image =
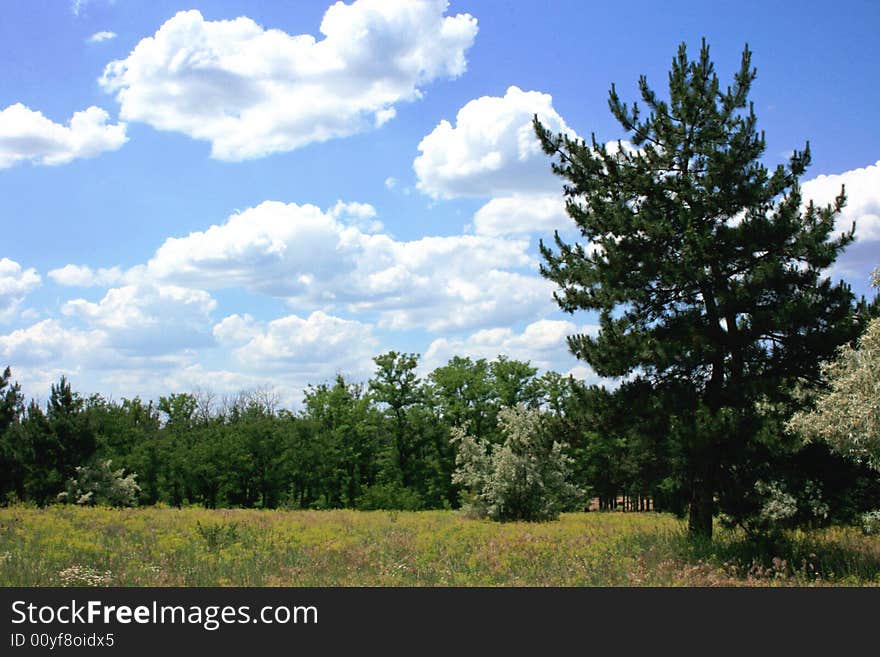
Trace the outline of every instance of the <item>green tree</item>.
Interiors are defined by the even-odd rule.
[[[23,465],[16,442],[19,432],[13,429],[13,425],[17,425],[24,413],[24,399],[21,393],[20,385],[12,380],[11,369],[7,366],[0,377],[0,496],[4,496],[10,493],[20,494],[23,474]]]
[[[419,437],[412,431],[408,416],[408,410],[424,400],[424,392],[416,370],[418,363],[418,356],[414,354],[390,351],[373,359],[377,368],[373,378],[369,382],[369,389],[374,399],[386,407],[386,414],[390,423],[390,432],[393,437],[392,448],[403,487],[410,487],[416,483],[413,459],[418,449]]]
[[[836,347],[854,337],[853,294],[844,283],[834,285],[821,274],[853,238],[853,232],[833,238],[834,221],[845,202],[843,191],[830,206],[804,205],[798,180],[810,162],[809,145],[771,172],[760,162],[766,145],[748,96],[755,74],[747,46],[732,85],[722,89],[704,41],[698,58],[690,61],[683,43],[669,73],[669,99],[663,101],[642,76],[639,87],[647,116],[638,103],[624,104],[612,85],[609,97],[609,109],[631,139],[632,148],[618,141],[616,148],[550,133],[535,117],[534,127],[545,152],[554,158],[553,171],[563,178],[567,211],[587,243],[566,243],[556,233],[555,248],[541,243],[542,274],[560,286],[554,297],[564,311],[599,310],[601,329],[597,336],[574,335],[567,338],[571,351],[604,377],[640,376],[662,393],[671,419],[670,439],[677,442],[683,470],[678,475],[689,495],[689,529],[692,535],[711,536],[717,494],[728,486],[743,486],[744,459],[761,458],[763,447],[771,438],[763,428],[774,413],[786,413],[795,380],[818,376],[818,364],[831,356]]]
[[[493,383],[489,363],[484,359],[473,360],[469,357],[454,356],[446,365],[434,369],[428,377],[431,385],[432,397],[443,420],[451,427],[462,427],[467,425],[469,432],[477,438],[483,438],[495,431],[497,409],[493,401]]]
[[[380,447],[379,432],[381,419],[362,390],[363,386],[346,382],[342,376],[338,375],[333,386],[322,384],[309,387],[306,392],[302,417],[306,423],[311,442],[320,445],[317,461],[307,467],[313,474],[317,471],[319,476],[312,486],[316,499],[320,499],[324,506],[353,508],[365,488],[374,484],[379,470],[378,455]],[[305,453],[294,454],[296,460],[301,460]]]
[[[498,404],[503,407],[511,407],[521,404],[532,407],[536,406],[539,402],[542,390],[536,378],[537,368],[533,367],[527,362],[508,359],[505,355],[500,355],[490,365],[493,386]]]

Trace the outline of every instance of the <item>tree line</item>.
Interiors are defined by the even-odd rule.
[[[334,381],[307,387],[300,411],[280,407],[277,396],[265,389],[219,398],[207,392],[169,394],[153,402],[136,398],[115,400],[77,393],[65,376],[52,386],[46,404],[25,400],[8,367],[0,378],[0,494],[5,501],[44,505],[62,501],[84,503],[194,505],[209,507],[283,508],[442,509],[476,502],[500,519],[549,517],[561,510],[584,510],[591,498],[599,498],[602,508],[611,508],[620,497],[651,502],[652,510],[686,513],[689,501],[687,460],[671,437],[675,421],[664,410],[670,402],[640,379],[610,390],[550,371],[542,374],[527,362],[498,357],[494,360],[455,357],[423,378],[418,375],[418,355],[391,351],[375,358],[375,373],[367,382],[349,382],[339,374]],[[827,509],[820,518],[805,508],[800,519],[827,521],[852,518],[869,507],[880,491],[876,475],[817,444],[767,455],[761,471],[768,481],[784,482],[784,491],[813,491]],[[548,493],[500,505],[470,485],[487,452],[515,469],[530,459],[513,462],[504,428],[518,424],[540,429],[520,432],[522,442],[543,441],[542,458],[530,460],[540,468],[564,458],[566,476],[554,485],[580,494],[554,497]],[[766,501],[753,489],[724,492],[741,496],[736,520],[758,516]],[[138,488],[113,498],[98,482],[102,476],[115,486],[126,480]],[[462,444],[479,445],[484,457],[469,462],[461,455]],[[505,416],[506,409],[521,409],[524,417]]]
[[[136,476],[139,503],[274,508],[393,508],[414,509],[458,507],[460,489],[451,481],[456,459],[450,432],[463,427],[475,438],[499,443],[498,413],[506,407],[538,408],[570,438],[574,404],[582,385],[553,371],[540,376],[529,363],[500,357],[492,361],[456,357],[424,378],[418,377],[418,355],[390,351],[375,358],[376,372],[368,382],[352,382],[339,375],[332,381],[307,387],[300,411],[280,408],[277,395],[262,389],[220,399],[209,392],[175,393],[150,402],[138,398],[117,400],[77,393],[65,376],[52,386],[46,404],[25,401],[9,367],[0,378],[0,495],[6,500],[30,501],[43,506],[56,501],[83,467],[96,468],[107,462]]]

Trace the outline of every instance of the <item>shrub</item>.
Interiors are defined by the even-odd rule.
[[[465,490],[463,500],[466,511],[478,516],[501,520],[518,520],[539,521],[556,519],[561,511],[571,508],[582,498],[583,492],[569,481],[571,460],[565,453],[565,446],[548,438],[542,413],[538,410],[516,407],[502,409],[499,414],[499,425],[504,439],[501,444],[492,444],[469,435],[463,428],[454,428],[452,439],[457,448],[456,459],[457,467],[452,478],[453,483],[461,484]]]
[[[864,535],[875,535],[880,534],[880,510],[872,510],[861,515],[861,524]]]
[[[58,495],[58,501],[83,505],[136,506],[140,489],[135,480],[137,476],[134,472],[124,476],[124,468],[112,470],[112,460],[100,461],[93,465],[76,467],[76,476],[67,481],[66,490]]]
[[[423,501],[417,492],[398,483],[393,483],[386,483],[374,484],[365,488],[361,495],[356,499],[356,508],[363,510],[407,510],[411,511],[423,509]]]

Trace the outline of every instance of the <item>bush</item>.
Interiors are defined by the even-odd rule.
[[[880,510],[872,510],[861,515],[861,524],[863,533],[867,535],[875,535],[880,534]]]
[[[58,495],[58,501],[85,505],[136,506],[140,489],[135,480],[137,476],[134,472],[124,476],[124,469],[112,470],[112,460],[100,461],[93,465],[76,467],[76,477],[67,480],[66,491]]]
[[[418,492],[396,483],[385,483],[368,486],[356,500],[356,508],[362,510],[406,510],[411,511],[423,509],[423,502]]]
[[[822,526],[829,522],[830,514],[830,507],[823,494],[822,486],[817,482],[810,480],[803,481],[799,486],[781,480],[759,481],[755,483],[753,491],[738,518],[722,516],[722,522],[729,526],[739,525],[753,536],[777,536],[785,529]]]
[[[464,487],[463,503],[466,511],[478,516],[501,520],[516,520],[539,521],[556,519],[561,511],[575,507],[584,493],[569,481],[571,460],[564,452],[565,446],[548,438],[542,413],[538,410],[516,407],[502,409],[499,414],[499,424],[504,440],[501,444],[492,444],[469,435],[461,428],[454,428],[452,439],[457,448],[455,470],[451,481]]]

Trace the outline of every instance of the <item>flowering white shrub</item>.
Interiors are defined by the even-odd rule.
[[[792,518],[797,514],[798,508],[797,499],[786,490],[780,482],[770,482],[758,481],[755,485],[756,492],[764,498],[764,503],[759,514],[759,519],[765,523],[777,523]]]
[[[457,448],[456,459],[457,468],[452,477],[453,482],[462,485],[466,491],[465,507],[472,514],[497,520],[551,520],[557,518],[561,511],[573,507],[583,496],[583,492],[569,481],[571,459],[564,453],[565,445],[550,440],[545,431],[542,413],[538,410],[517,407],[502,409],[499,414],[499,423],[504,441],[498,445],[473,437],[460,428],[453,429],[452,439]]]
[[[880,318],[869,323],[856,348],[847,345],[841,346],[836,360],[823,366],[823,377],[828,384],[828,390],[819,396],[812,411],[796,413],[788,423],[788,429],[800,434],[807,440],[823,441],[840,454],[865,463],[880,471]],[[872,274],[872,283],[880,289],[880,268]]]
[[[875,535],[880,534],[880,509],[876,510],[872,510],[861,515],[861,522],[863,533],[867,535]]]
[[[90,466],[81,466],[76,468],[76,476],[68,480],[65,491],[58,495],[58,501],[85,505],[136,506],[140,488],[135,481],[137,476],[134,472],[124,476],[124,468],[112,470],[112,460],[105,460]]]
[[[829,506],[823,497],[822,488],[816,481],[808,480],[794,490],[781,481],[759,481],[754,486],[760,505],[758,512],[745,520],[744,526],[750,531],[763,533],[776,531],[789,527],[820,524],[827,519],[830,512]]]

